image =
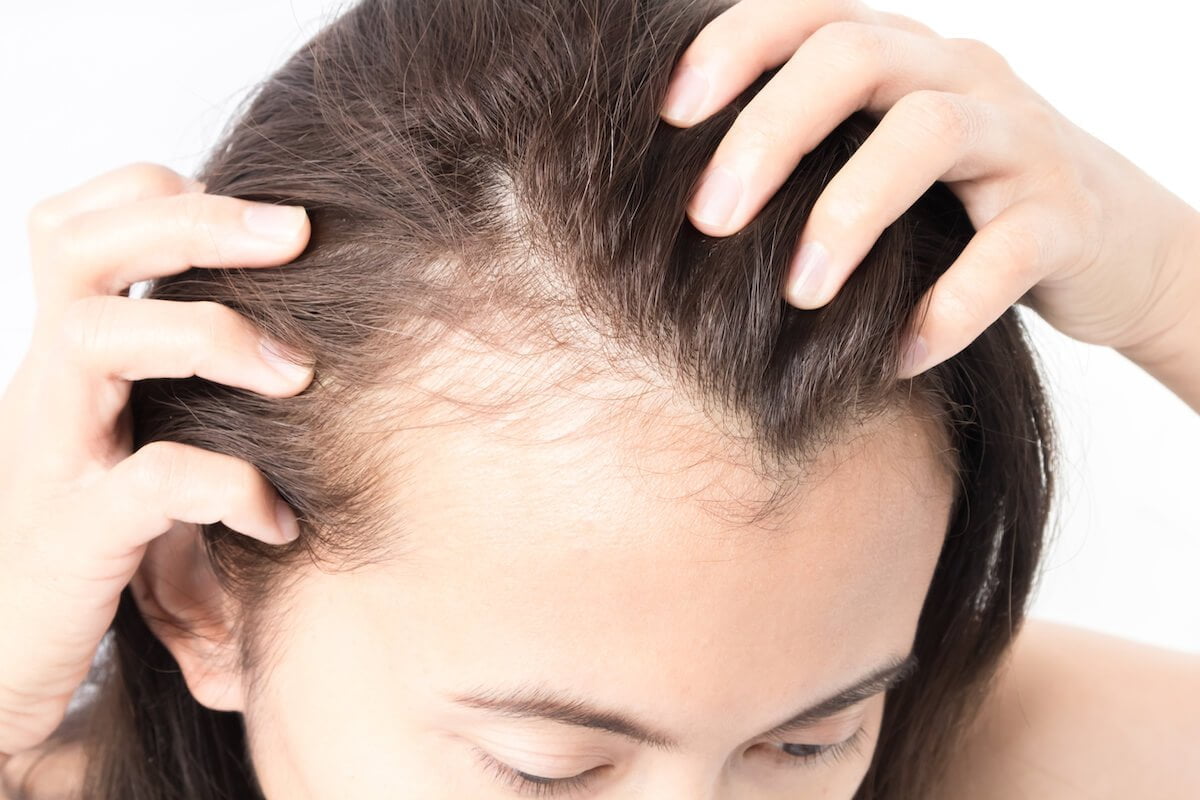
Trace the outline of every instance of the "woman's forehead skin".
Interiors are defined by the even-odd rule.
[[[409,564],[375,566],[351,573],[312,573],[299,584],[291,614],[302,616],[304,637],[284,644],[292,663],[271,679],[300,686],[322,686],[322,675],[354,674],[353,683],[337,687],[323,719],[349,713],[357,729],[394,726],[398,707],[413,709],[413,688],[426,698],[488,686],[539,682],[631,710],[700,746],[732,746],[781,714],[838,687],[892,655],[907,653],[947,523],[952,486],[914,420],[897,417],[863,433],[830,455],[775,523],[786,535],[761,535],[723,520],[692,499],[699,490],[692,470],[631,471],[630,441],[568,438],[538,445],[506,440],[479,426],[439,430],[436,450],[407,454],[423,465],[418,476],[406,480],[404,508]],[[699,484],[730,497],[752,489],[750,472],[710,468]]]

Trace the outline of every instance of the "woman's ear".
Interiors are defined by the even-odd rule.
[[[235,606],[216,578],[203,545],[198,524],[176,522],[170,530],[149,544],[140,567],[129,585],[136,602],[151,631],[166,647],[177,661],[191,694],[202,705],[217,711],[244,711],[244,695],[240,661],[240,649],[236,634]]]

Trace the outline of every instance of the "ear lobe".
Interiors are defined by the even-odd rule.
[[[191,694],[202,705],[217,711],[244,711],[244,695],[233,603],[217,580],[203,546],[198,524],[176,522],[171,529],[148,545],[142,562],[130,585],[137,605],[154,635],[162,641],[178,663]]]

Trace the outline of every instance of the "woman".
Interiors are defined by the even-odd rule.
[[[1034,360],[1011,304],[1021,300],[1072,337],[1116,347],[1200,409],[1198,213],[1056,114],[980,43],[942,39],[916,21],[843,3],[713,5],[601,0],[368,0],[352,7],[267,82],[202,170],[206,188],[150,165],[133,165],[40,204],[31,220],[40,310],[33,346],[3,401],[4,608],[0,673],[0,752],[9,753],[9,793],[107,798],[435,798],[541,796],[686,798],[1187,797],[1198,792],[1196,659],[1066,630],[1021,628],[1052,490],[1052,432]],[[63,717],[111,622],[95,698]],[[154,278],[147,298],[118,297]]]

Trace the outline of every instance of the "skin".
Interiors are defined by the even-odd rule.
[[[961,351],[1015,302],[1033,309],[1054,328],[1082,342],[1114,347],[1200,411],[1200,382],[1195,368],[1200,329],[1197,211],[1107,145],[1073,124],[1013,72],[1004,57],[979,39],[944,38],[922,23],[901,15],[878,11],[854,0],[744,0],[733,5],[704,28],[680,57],[662,112],[665,121],[684,127],[699,123],[734,98],[768,69],[780,70],[748,103],[719,145],[692,198],[687,214],[696,228],[714,237],[734,234],[753,218],[810,150],[852,112],[860,109],[880,119],[879,126],[822,191],[797,245],[797,257],[811,244],[820,244],[827,256],[817,269],[802,270],[798,258],[784,283],[784,297],[799,308],[819,308],[833,297],[882,232],[938,180],[958,196],[978,233],[923,299],[929,310],[913,340],[913,358],[900,376],[917,374]],[[816,280],[798,285],[806,272]]]
[[[1196,677],[1200,672],[1200,657],[1032,618],[1018,635],[1008,665],[998,673],[975,728],[963,735],[963,749],[951,762],[945,785],[930,800],[1011,800],[1015,797],[1053,797],[1057,800],[1123,800],[1130,797],[1152,797],[1164,800],[1192,800],[1200,789],[1200,767],[1194,758],[1193,743],[1200,739],[1200,692],[1196,692]],[[69,797],[81,764],[75,747],[47,751],[32,749],[13,759],[5,775],[10,781],[28,775],[35,800]]]
[[[704,79],[691,114],[663,116],[674,124],[694,124],[737,94],[765,69],[789,63],[741,115],[713,159],[730,170],[739,191],[729,220],[713,222],[693,208],[693,224],[711,235],[729,235],[754,216],[807,148],[857,107],[883,116],[880,128],[822,193],[801,242],[821,241],[830,255],[821,291],[809,302],[788,280],[784,296],[804,308],[828,302],[885,226],[939,178],[958,194],[980,233],[933,289],[920,335],[926,346],[907,372],[915,373],[961,350],[1015,301],[1024,303],[1069,337],[1118,350],[1200,411],[1200,214],[1111,149],[1079,130],[1012,74],[1003,58],[978,40],[942,38],[921,23],[844,0],[743,0],[704,29],[680,60]],[[170,563],[187,563],[188,524],[219,521],[266,542],[286,539],[288,512],[275,517],[277,494],[251,466],[193,448],[149,446],[131,454],[124,408],[130,379],[195,375],[280,397],[300,392],[312,377],[303,367],[288,377],[262,359],[258,331],[231,311],[198,304],[157,304],[115,296],[133,282],[198,266],[270,266],[285,263],[304,248],[309,224],[300,213],[282,236],[264,237],[245,224],[243,201],[203,195],[165,167],[136,163],[38,203],[28,220],[38,313],[30,349],[0,401],[0,507],[7,513],[0,531],[0,607],[24,609],[0,618],[0,652],[23,654],[0,664],[0,765],[19,775],[60,720],[110,621],[120,589],[137,573],[151,542],[163,543],[141,574],[170,575]],[[1010,668],[999,676],[979,729],[965,736],[958,782],[948,784],[946,797],[1066,796],[1069,786],[1081,797],[1193,797],[1200,793],[1196,761],[1160,743],[1194,740],[1198,669],[1192,660],[1104,637],[1021,635]],[[662,761],[664,772],[635,772],[701,794],[717,785],[715,765],[789,708],[856,668],[847,655],[843,664],[808,662],[767,700],[740,675],[688,675],[703,691],[703,712],[675,685],[654,686],[661,696],[619,697],[593,673],[595,699],[640,704],[689,743],[688,757]],[[234,674],[222,665],[234,646],[216,625],[213,652],[196,654],[195,692],[214,705],[243,703],[256,715],[248,687],[260,686],[265,717],[272,681]],[[731,624],[751,601],[737,594],[712,608],[730,636],[749,636],[754,628]],[[729,587],[736,566],[712,561],[712,585]],[[737,714],[736,732],[711,723],[716,714]],[[286,757],[262,743],[263,768]],[[1055,765],[1056,785],[1037,784],[1048,765]],[[792,604],[790,583],[769,608]],[[1117,701],[1135,685],[1141,704]],[[711,647],[705,629],[682,631]],[[1147,786],[1154,773],[1170,776],[1169,785]],[[602,552],[616,558],[621,551],[601,537]],[[663,574],[683,587],[689,575]],[[983,787],[963,774],[988,775]],[[839,67],[820,75],[813,64]],[[762,674],[782,676],[773,662]]]
[[[127,405],[131,381],[143,378],[200,376],[275,397],[293,396],[312,381],[311,365],[283,369],[264,358],[262,331],[231,309],[215,303],[178,303],[116,296],[117,292],[144,278],[181,272],[192,266],[231,266],[225,259],[245,260],[248,266],[271,266],[299,255],[310,232],[306,213],[283,212],[292,229],[286,238],[254,229],[244,212],[260,204],[202,194],[175,172],[157,165],[133,163],[38,203],[28,219],[38,313],[29,349],[0,400],[0,506],[7,516],[0,537],[0,608],[21,608],[23,613],[0,616],[0,652],[24,654],[0,663],[0,754],[15,754],[39,745],[61,721],[72,693],[84,679],[97,647],[114,616],[120,594],[139,567],[148,543],[180,523],[229,522],[235,530],[269,543],[287,541],[290,513],[266,478],[252,465],[225,455],[173,443],[155,443],[131,453],[131,426]]]
[[[976,726],[964,738],[962,751],[952,760],[944,788],[933,800],[1011,800],[1015,798],[1054,798],[1058,800],[1115,800],[1134,797],[1161,800],[1191,800],[1200,795],[1200,760],[1195,759],[1200,730],[1200,654],[1179,652],[1056,623],[1034,620],[1024,628],[1012,650],[1008,664],[998,673]]]
[[[698,458],[717,438],[693,422],[659,434],[677,417],[656,406],[564,438],[560,432],[573,416],[605,413],[575,399],[517,437],[480,422],[424,428],[403,437],[404,454],[422,465],[396,497],[404,511],[405,555],[348,574],[309,569],[274,618],[268,663],[251,675],[237,674],[228,650],[159,627],[198,698],[214,707],[245,711],[256,766],[268,798],[441,798],[522,796],[479,764],[472,746],[523,772],[562,779],[605,766],[580,796],[634,797],[851,798],[868,765],[884,704],[882,693],[789,734],[784,742],[832,746],[865,726],[870,736],[857,753],[838,761],[798,760],[761,735],[797,711],[851,684],[894,656],[907,656],[949,518],[953,484],[922,421],[897,415],[875,420],[842,446],[827,451],[797,494],[764,527],[749,527],[723,513],[734,502],[767,497],[760,479],[740,468]],[[444,695],[537,681],[605,707],[624,710],[678,740],[676,753],[603,732],[508,717],[455,705]],[[195,566],[185,547],[162,557],[148,555],[161,574],[139,579],[162,603],[149,609],[191,624],[214,587],[178,591]]]

